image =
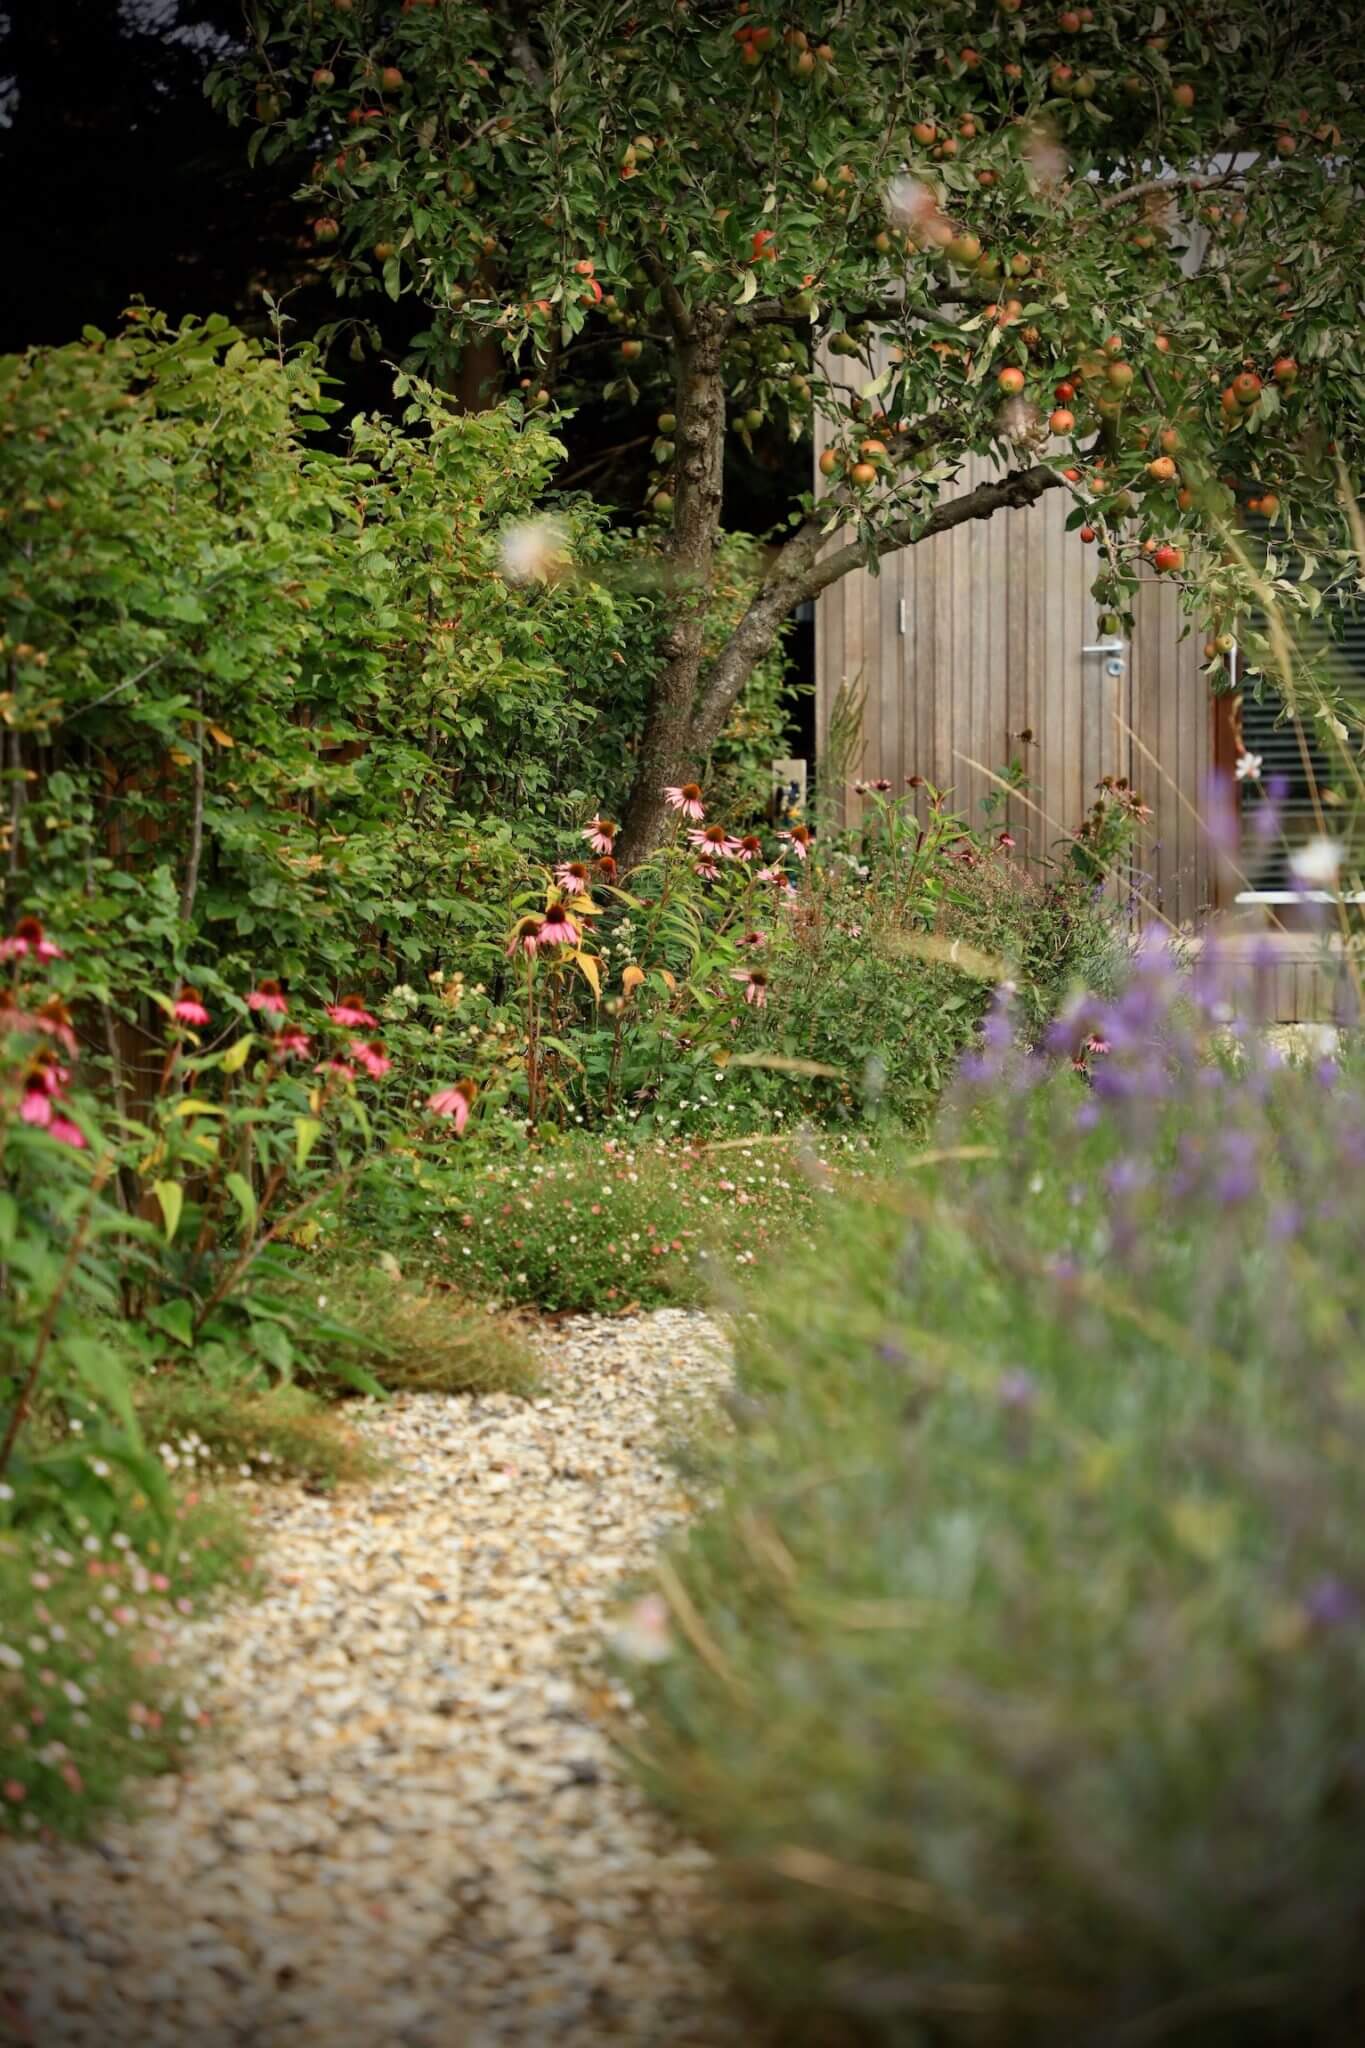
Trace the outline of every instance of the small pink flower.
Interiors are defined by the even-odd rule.
[[[315,1065],[314,1071],[320,1074],[335,1076],[344,1081],[352,1081],[355,1077],[353,1067],[338,1055],[334,1055]]]
[[[351,1041],[348,1050],[351,1057],[364,1068],[371,1079],[379,1080],[392,1069],[392,1059],[387,1054],[383,1044],[379,1040],[365,1041],[357,1039]]]
[[[618,863],[612,855],[604,855],[599,858],[597,865],[599,878],[605,884],[615,885],[618,879]]]
[[[208,1025],[210,1017],[196,990],[187,985],[183,985],[171,1007],[171,1014],[175,1020],[185,1025],[202,1027]]]
[[[789,842],[798,859],[804,862],[808,856],[808,851],[812,842],[812,834],[806,826],[798,824],[789,830],[779,833],[779,838]]]
[[[64,1116],[54,1114],[47,1126],[48,1135],[54,1140],[73,1149],[85,1149],[87,1142],[85,1135],[74,1123]]]
[[[889,793],[893,786],[889,779],[882,777],[872,781],[869,786],[872,791],[883,794]]]
[[[272,1055],[278,1059],[294,1057],[306,1057],[311,1053],[312,1043],[309,1035],[296,1026],[289,1026],[276,1033],[271,1045]]]
[[[24,917],[18,921],[12,934],[0,941],[0,959],[30,957],[43,961],[64,957],[61,949],[46,936],[41,922],[35,917]]]
[[[767,975],[760,969],[737,969],[731,971],[731,978],[745,985],[745,1003],[760,1008],[766,1005],[769,985]]]
[[[762,858],[762,841],[757,834],[747,834],[739,838],[736,844],[734,857],[745,863]]]
[[[437,1116],[453,1120],[457,1136],[463,1133],[475,1092],[475,1085],[469,1081],[462,1081],[438,1090],[428,1099],[428,1108]]]
[[[689,832],[688,837],[691,844],[700,850],[706,859],[729,859],[737,856],[740,842],[733,838],[723,825],[714,824]]]
[[[696,864],[695,873],[699,879],[710,882],[718,880],[721,872],[720,868],[715,861],[708,857],[702,857]]]
[[[38,1128],[47,1128],[51,1125],[54,1113],[51,1096],[43,1086],[30,1084],[25,1090],[20,1109],[20,1119],[24,1124]]]
[[[569,895],[588,895],[591,885],[591,876],[588,866],[582,862],[562,861],[555,866],[554,877],[557,884]]]
[[[763,882],[786,883],[787,878],[783,869],[780,864],[775,862],[758,871],[756,879]]]
[[[1001,830],[997,836],[996,844],[999,849],[1007,851],[1014,848],[1017,843],[1014,837],[1006,830]]]
[[[337,1002],[327,1007],[327,1014],[335,1024],[349,1028],[366,1027],[375,1028],[377,1020],[364,1006],[362,999],[355,995],[345,995]]]
[[[265,980],[250,992],[246,999],[248,1009],[253,1012],[264,1012],[282,1016],[288,1013],[288,1003],[277,980]]]
[[[612,856],[617,828],[616,823],[596,815],[584,830],[583,837],[592,851],[600,855]]]
[[[664,791],[665,800],[669,807],[682,813],[684,817],[699,821],[704,818],[703,792],[694,782],[682,785],[666,787]]]
[[[760,949],[767,945],[767,935],[764,931],[755,929],[746,932],[739,940],[739,944],[744,947],[755,950]]]
[[[4,1798],[12,1803],[21,1803],[27,1796],[26,1787],[18,1780],[12,1778],[5,1781],[0,1789],[3,1793]]]
[[[532,915],[519,919],[506,949],[507,956],[514,959],[519,953],[530,959],[534,958],[539,946],[543,921],[539,916]]]
[[[548,945],[577,945],[580,940],[580,931],[563,904],[557,902],[548,908],[541,921],[537,942],[542,948]]]

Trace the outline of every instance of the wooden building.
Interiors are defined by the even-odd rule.
[[[1029,508],[966,523],[882,561],[880,576],[858,571],[825,591],[816,607],[816,757],[823,804],[845,823],[858,815],[855,781],[885,778],[900,792],[912,774],[952,793],[952,807],[979,824],[996,775],[1017,759],[1029,780],[1026,797],[1010,799],[1003,814],[1023,858],[1062,855],[1106,774],[1127,778],[1154,812],[1147,843],[1130,876],[1136,916],[1193,930],[1214,910],[1234,915],[1244,931],[1268,931],[1285,956],[1274,1005],[1284,1019],[1330,1014],[1335,999],[1314,942],[1293,930],[1285,889],[1261,887],[1255,874],[1216,859],[1205,826],[1211,800],[1235,812],[1237,729],[1228,696],[1214,694],[1204,671],[1202,624],[1184,612],[1174,583],[1152,572],[1143,578],[1132,639],[1101,635],[1090,587],[1097,570],[1096,550],[1065,529],[1073,499],[1057,490]],[[863,695],[861,736],[840,779],[826,776],[831,719],[842,692]],[[999,472],[986,458],[971,458],[951,495]],[[1274,710],[1260,716],[1257,741],[1274,726]],[[1300,753],[1281,726],[1285,760]]]

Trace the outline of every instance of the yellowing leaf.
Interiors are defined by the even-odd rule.
[[[1204,1500],[1188,1497],[1175,1503],[1167,1513],[1173,1532],[1183,1546],[1204,1563],[1212,1564],[1227,1551],[1235,1535],[1235,1515],[1230,1503]]]
[[[227,1074],[237,1074],[245,1064],[253,1042],[253,1034],[248,1033],[227,1049],[222,1058],[223,1071]]]
[[[233,748],[236,743],[232,736],[217,724],[209,724],[207,729],[212,737],[221,748]]]
[[[192,766],[193,757],[178,749],[171,748],[170,753],[170,759],[176,766]]]
[[[161,1208],[165,1235],[168,1243],[174,1239],[183,1212],[183,1190],[177,1182],[163,1180],[155,1183],[153,1191]]]
[[[323,1129],[323,1123],[318,1118],[298,1116],[293,1120],[296,1136],[296,1163],[299,1168],[303,1167]]]
[[[218,1116],[224,1114],[222,1106],[209,1100],[190,1096],[181,1098],[175,1105],[172,1114],[181,1119],[202,1115]]]
[[[600,999],[601,994],[600,971],[596,958],[580,951],[575,954],[576,963],[585,980],[593,991],[595,998]]]

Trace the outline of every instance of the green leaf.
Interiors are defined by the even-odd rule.
[[[162,1180],[154,1183],[153,1191],[161,1207],[166,1240],[169,1244],[174,1238],[180,1222],[183,1208],[183,1190],[178,1182]]]
[[[254,1034],[248,1033],[225,1051],[222,1057],[222,1068],[225,1073],[231,1075],[240,1071],[245,1064],[254,1041]]]
[[[240,1172],[232,1172],[227,1175],[225,1184],[236,1202],[248,1229],[254,1228],[257,1215],[257,1204],[255,1195],[250,1183]]]
[[[17,1229],[18,1217],[18,1208],[14,1196],[8,1192],[0,1192],[0,1255],[7,1254],[14,1241]]]
[[[90,1388],[118,1419],[133,1442],[140,1443],[141,1436],[133,1404],[129,1380],[122,1362],[109,1345],[93,1337],[76,1335],[65,1339],[63,1351],[84,1384]]]
[[[183,1298],[177,1298],[156,1307],[148,1312],[146,1320],[149,1324],[186,1348],[192,1344],[194,1332],[193,1312],[190,1302]]]
[[[347,1358],[340,1351],[328,1356],[326,1367],[327,1376],[337,1379],[357,1391],[382,1400],[387,1400],[388,1392],[378,1380],[364,1367],[357,1362]]]
[[[324,1127],[321,1121],[311,1117],[299,1116],[294,1119],[294,1125],[296,1136],[296,1166],[301,1169],[305,1164],[314,1146]]]

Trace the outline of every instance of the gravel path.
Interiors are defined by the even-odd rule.
[[[607,1630],[620,1583],[688,1504],[658,1450],[666,1416],[724,1379],[723,1340],[703,1317],[670,1310],[626,1322],[582,1319],[544,1337],[546,1398],[403,1396],[362,1424],[392,1463],[376,1485],[329,1500],[281,1487],[257,1492],[270,1589],[259,1604],[220,1611],[192,1631],[197,1690],[221,1729],[190,1775],[155,1784],[141,1817],[78,1849],[22,1843],[0,1857],[1,1974],[41,2048],[304,2048],[484,2048],[484,2044],[723,2044],[737,2038],[707,2001],[706,1969],[681,1932],[704,1888],[705,1858],[670,1835],[622,1776],[602,1727],[613,1691],[581,1653]]]

